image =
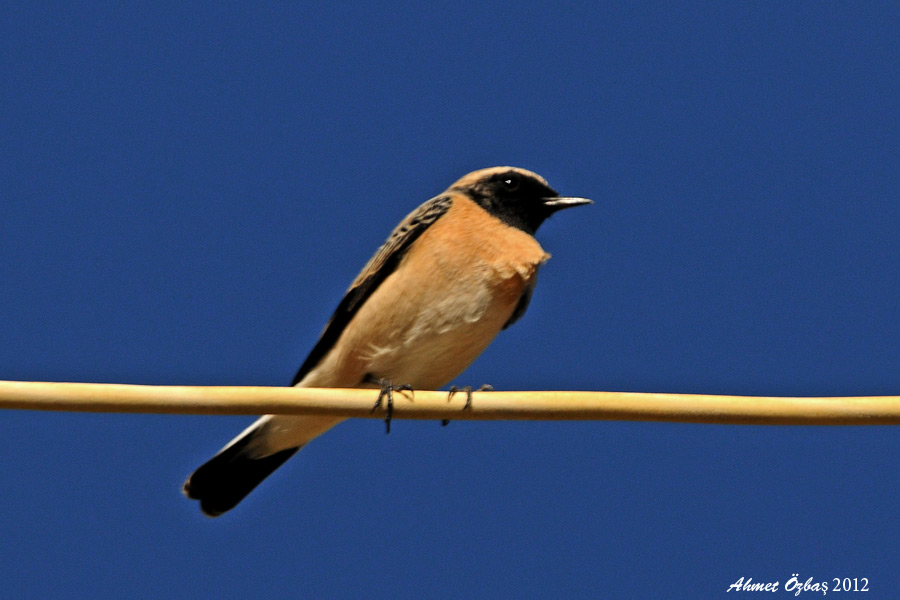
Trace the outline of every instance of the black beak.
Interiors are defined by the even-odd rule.
[[[593,204],[592,200],[586,198],[574,197],[560,197],[550,197],[542,199],[544,206],[550,208],[553,212],[567,208],[584,205]]]

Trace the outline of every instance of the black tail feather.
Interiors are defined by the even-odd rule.
[[[292,456],[302,447],[290,448],[259,458],[252,458],[245,452],[252,435],[245,435],[213,457],[193,472],[183,486],[183,491],[188,498],[200,501],[200,506],[203,513],[211,517],[219,516],[233,508],[260,483]]]

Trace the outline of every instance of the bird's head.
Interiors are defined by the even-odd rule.
[[[544,178],[530,171],[514,167],[493,167],[472,172],[466,175],[453,184],[449,190],[464,194],[494,216],[506,223],[533,235],[544,220],[561,209],[593,203],[589,199],[577,197],[561,197],[547,182]]]

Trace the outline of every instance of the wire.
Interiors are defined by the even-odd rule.
[[[446,391],[395,392],[393,418],[471,420],[623,420],[730,424],[793,425],[879,425],[900,424],[900,396],[838,397],[762,397],[655,393],[550,391],[474,392],[470,409],[463,410],[467,394],[459,392],[450,397]],[[0,408],[11,409],[91,412],[232,415],[277,413],[383,418],[385,407],[373,410],[378,392],[372,389],[350,389],[225,386],[161,386],[110,384],[0,381]]]

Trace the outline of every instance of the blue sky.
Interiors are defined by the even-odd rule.
[[[19,3],[0,10],[0,379],[160,384],[287,385],[356,272],[402,216],[469,170],[506,164],[533,169],[564,194],[590,196],[597,205],[554,217],[537,235],[550,254],[527,316],[500,337],[457,382],[503,389],[566,389],[782,395],[900,394],[900,11],[894,3],[653,3],[649,4],[487,3],[227,7],[158,3],[121,7]],[[516,597],[535,598],[718,597],[741,576],[759,581],[868,577],[872,597],[896,597],[900,433],[896,428],[750,427],[633,423],[396,422],[390,437],[374,419],[348,422],[309,446],[231,514],[209,521],[179,493],[184,477],[249,422],[247,418],[3,412],[0,466],[0,587],[9,598],[91,597],[242,598]]]

